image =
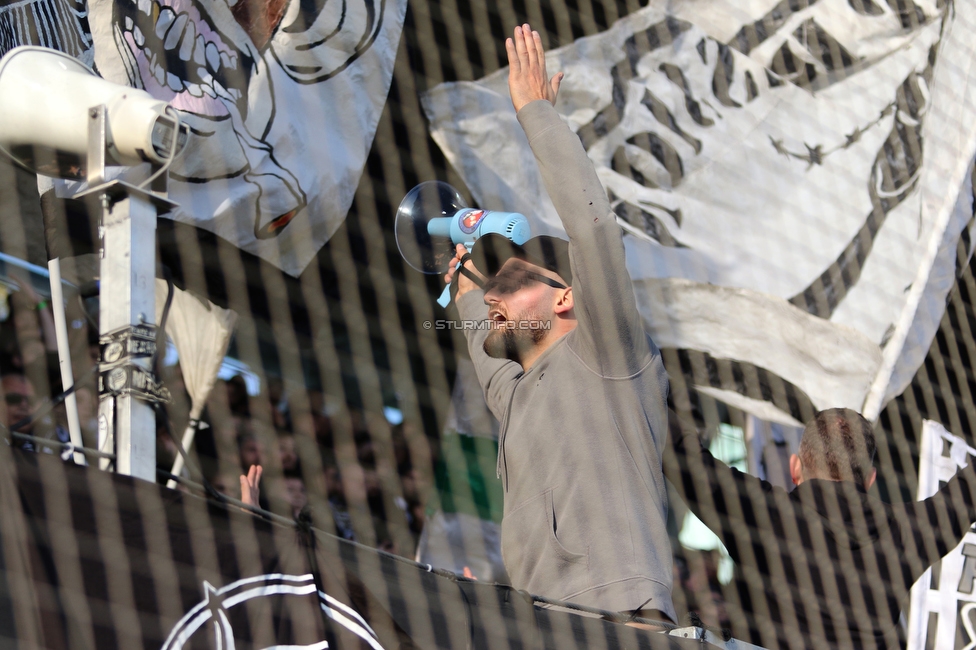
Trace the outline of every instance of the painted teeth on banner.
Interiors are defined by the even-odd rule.
[[[297,276],[342,223],[350,207],[392,79],[393,67],[407,0],[350,0],[346,2],[309,2],[277,0],[257,4],[232,0],[27,0],[0,7],[0,54],[18,45],[32,44],[58,48],[93,65],[105,79],[143,89],[176,107],[192,130],[187,148],[171,169],[170,197],[181,205],[179,212],[167,216],[205,229]],[[59,196],[77,188],[58,182]]]

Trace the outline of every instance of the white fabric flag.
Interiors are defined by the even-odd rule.
[[[579,135],[604,184],[625,235],[629,266],[647,328],[661,347],[695,351],[774,374],[815,407],[863,407],[874,385],[871,417],[911,380],[937,329],[954,276],[957,243],[963,230],[972,227],[972,191],[966,181],[976,149],[976,6],[959,2],[947,9],[934,1],[891,3],[820,0],[793,10],[788,2],[659,1],[617,22],[607,31],[547,53],[549,72],[566,72],[556,108]],[[433,136],[482,207],[521,211],[530,217],[535,235],[562,230],[509,101],[506,68],[478,81],[438,85],[423,97]],[[768,418],[768,405],[755,409],[742,400],[737,404]]]
[[[217,379],[219,371],[231,339],[238,315],[232,310],[222,308],[189,292],[173,287],[173,295],[165,325],[165,332],[173,341],[178,353],[184,384],[191,400],[188,425],[182,437],[183,450],[189,451],[194,439],[198,421]],[[168,293],[168,284],[163,280],[157,279],[155,289],[157,322],[161,322]],[[182,455],[177,455],[171,474],[179,475],[183,469],[184,461]],[[167,485],[171,488],[176,487],[172,478]]]
[[[297,276],[339,227],[350,208],[392,80],[393,67],[405,13],[406,0],[349,0],[345,2],[190,0],[23,0],[0,8],[0,54],[16,45],[37,43],[62,50],[93,66],[107,80],[143,89],[174,106],[191,129],[187,146],[170,170],[169,197],[181,205],[178,211],[165,216],[206,229]],[[64,197],[80,189],[77,183],[57,183],[58,193]],[[41,178],[42,190],[50,186]]]
[[[940,561],[937,580],[933,580],[933,571],[930,567],[918,580],[912,588],[908,624],[908,650],[922,650],[928,647],[972,650],[976,645],[976,533],[970,530],[963,538],[959,545]],[[966,467],[976,452],[962,439],[950,433],[940,423],[924,420],[919,455],[919,473],[917,500],[924,500],[940,490],[940,482],[948,482],[959,469]],[[931,622],[935,623],[935,630],[928,629]],[[934,646],[926,645],[930,638],[934,641]],[[944,447],[949,453],[943,454]]]
[[[191,400],[190,419],[198,419],[214,386],[236,324],[238,315],[232,310],[222,308],[189,292],[175,288],[166,322],[165,330],[178,352],[184,383]],[[157,323],[161,320],[168,293],[167,283],[157,278],[155,290]]]

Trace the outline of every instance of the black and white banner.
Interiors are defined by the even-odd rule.
[[[565,71],[557,109],[580,137],[608,192],[626,239],[629,265],[647,327],[660,347],[690,351],[775,375],[815,407],[851,406],[874,418],[884,403],[907,386],[928,349],[954,282],[959,238],[972,227],[973,201],[970,173],[976,146],[976,7],[969,3],[820,0],[805,3],[698,1],[655,3],[617,22],[611,29],[548,53],[549,72]],[[472,83],[442,84],[423,96],[433,136],[483,207],[521,211],[530,216],[535,234],[561,230],[509,101],[506,69]],[[760,416],[795,423],[790,412],[769,415],[769,398],[747,397],[715,384],[701,387]],[[972,253],[965,233],[963,261]]]
[[[682,637],[644,631],[596,618],[539,608],[529,595],[501,585],[469,580],[337,538],[309,526],[269,520],[228,505],[132,478],[62,462],[56,455],[16,452],[4,443],[0,445],[0,648],[104,650],[143,648],[150,650],[391,650],[473,648],[700,648],[692,627]],[[331,512],[313,503],[311,513],[313,525],[331,525]]]
[[[911,604],[908,616],[908,650],[920,650],[931,647],[959,650],[971,650],[976,647],[976,554],[976,532],[970,530],[959,544],[934,567],[927,570],[914,585],[911,592]],[[919,452],[919,466],[917,500],[923,500],[932,496],[962,468],[972,461],[971,455],[976,453],[964,440],[950,433],[939,423],[925,419],[923,423]]]
[[[178,108],[191,133],[187,148],[170,169],[169,197],[181,205],[178,211],[167,216],[210,231],[297,276],[342,223],[350,208],[392,79],[393,66],[406,9],[406,0],[351,0],[340,2],[289,0],[250,2],[243,0],[26,0],[0,7],[0,54],[18,45],[33,44],[57,48],[82,59],[110,81],[140,88]],[[63,196],[77,188],[58,188]]]

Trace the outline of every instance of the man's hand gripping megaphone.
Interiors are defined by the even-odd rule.
[[[476,269],[472,261],[468,248],[463,244],[457,244],[454,258],[450,261],[449,270],[444,276],[445,283],[452,287],[452,295],[454,300],[461,297],[470,290],[484,287],[488,279]],[[455,291],[453,283],[456,277],[457,279]]]

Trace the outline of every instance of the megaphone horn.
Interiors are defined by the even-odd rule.
[[[463,244],[470,248],[478,237],[490,233],[502,234],[517,244],[522,244],[529,239],[531,232],[528,221],[524,215],[518,213],[493,211],[467,207],[457,190],[447,183],[436,181],[428,181],[415,187],[405,196],[398,209],[395,224],[397,245],[402,256],[412,268],[427,274],[446,274],[457,244]]]

